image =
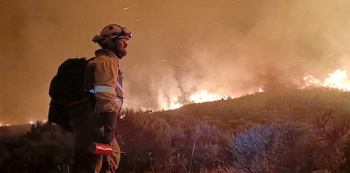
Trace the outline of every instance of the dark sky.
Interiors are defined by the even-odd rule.
[[[47,119],[47,113],[49,100],[48,91],[50,81],[57,71],[58,66],[69,57],[92,57],[94,52],[99,47],[90,40],[107,24],[115,23],[128,27],[135,36],[129,41],[128,56],[121,61],[125,82],[125,107],[160,109],[167,107],[170,101],[175,98],[184,103],[188,100],[189,96],[204,89],[211,93],[223,95],[238,96],[257,91],[258,87],[263,86],[268,90],[298,87],[302,83],[303,74],[308,73],[322,79],[337,69],[350,70],[349,62],[350,30],[350,0],[263,0],[131,0],[92,0],[88,1],[54,0],[12,0],[0,2],[1,49],[0,78],[1,89],[0,102],[0,123],[16,124]]]

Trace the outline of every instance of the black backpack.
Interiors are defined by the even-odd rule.
[[[93,88],[92,82],[86,82],[91,79],[86,78],[87,71],[87,65],[89,61],[93,59],[77,58],[70,58],[64,62],[59,66],[58,71],[50,83],[49,94],[51,98],[48,119],[49,123],[54,123],[60,125],[62,129],[67,131],[71,131],[71,127],[69,123],[69,117],[73,116],[81,115],[85,108],[84,109],[85,104],[93,99],[93,94],[88,91]],[[86,84],[90,83],[91,85]]]

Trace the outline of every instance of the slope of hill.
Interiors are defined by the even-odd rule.
[[[282,92],[270,92],[248,95],[238,98],[207,103],[185,105],[179,109],[160,112],[125,110],[122,117],[118,121],[118,129],[117,138],[123,154],[119,169],[120,172],[311,172],[317,170],[326,170],[334,172],[350,172],[350,124],[349,120],[350,106],[350,93],[322,88],[306,90],[290,90]],[[22,160],[23,165],[32,165],[28,167],[22,166],[16,170],[28,172],[59,172],[58,166],[62,172],[63,168],[68,168],[72,161],[70,156],[72,150],[71,135],[62,132],[54,126],[47,124],[38,124],[32,131],[18,138],[5,138],[1,140],[0,145],[0,155],[0,172],[5,172],[16,167],[10,165]],[[33,146],[30,151],[25,152],[26,157],[39,158],[35,161],[26,159],[23,155],[16,155],[16,162],[12,162],[12,154],[34,145],[46,146],[37,148]],[[40,163],[41,153],[45,153],[46,166],[37,167],[33,166]]]
[[[326,139],[334,142],[341,139],[346,141],[349,137],[350,93],[324,88],[305,90],[289,90],[282,92],[273,92],[252,94],[238,98],[213,102],[187,105],[179,109],[160,112],[126,112],[126,118],[119,121],[120,127],[119,142],[126,153],[135,153],[134,158],[127,159],[127,165],[149,165],[149,169],[154,166],[149,159],[152,158],[155,165],[161,165],[162,169],[168,165],[171,169],[183,169],[196,172],[203,169],[214,170],[233,164],[236,172],[241,169],[246,171],[249,164],[239,165],[232,163],[239,162],[235,158],[237,153],[230,149],[237,147],[234,140],[241,139],[240,135],[248,135],[243,148],[251,150],[250,146],[259,143],[253,139],[266,135],[264,130],[268,129],[276,131],[270,138],[274,138],[277,133],[299,133],[300,138],[305,138],[311,142],[311,136],[317,139],[317,135],[329,136],[334,135],[334,139]],[[139,145],[142,140],[142,151],[132,152]],[[251,132],[246,130],[256,126],[262,129]],[[311,169],[324,168],[321,166],[305,165]],[[155,163],[168,160],[168,163]],[[299,172],[295,170],[288,170],[294,172]],[[309,154],[315,156],[314,152]],[[135,170],[141,168],[136,166]],[[329,164],[334,164],[330,160]]]
[[[0,137],[9,136],[20,135],[28,132],[29,131],[30,131],[32,125],[30,124],[23,124],[21,125],[4,126],[0,126]]]
[[[198,123],[198,121],[206,121],[210,124],[215,124],[218,128],[228,130],[232,133],[236,133],[239,132],[253,124],[260,123],[271,123],[275,124],[296,123],[309,123],[321,116],[326,112],[331,111],[333,116],[338,117],[344,117],[341,115],[350,115],[350,93],[326,88],[317,88],[319,89],[299,90],[287,90],[282,93],[278,92],[259,93],[243,96],[239,98],[196,104],[186,105],[180,109],[153,113],[150,115],[158,115],[157,117],[165,118],[169,122],[179,120],[183,123],[189,123],[188,126],[193,125]]]

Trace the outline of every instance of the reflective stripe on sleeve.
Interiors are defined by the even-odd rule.
[[[118,83],[120,82],[117,82],[117,86],[122,92],[122,86]]]
[[[115,95],[116,95],[115,90],[113,87],[109,86],[96,86],[94,87],[94,91],[95,93],[99,92],[108,93]]]
[[[119,98],[116,98],[115,100],[118,107],[121,109],[121,108],[123,104],[123,100]]]

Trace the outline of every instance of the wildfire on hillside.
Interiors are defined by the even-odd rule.
[[[330,76],[323,81],[309,74],[305,74],[303,79],[304,79],[303,85],[298,89],[303,89],[311,87],[324,87],[338,89],[344,91],[350,91],[350,79],[348,79],[347,72],[339,69],[327,76]],[[226,100],[229,98],[233,98],[233,97],[225,95],[221,95],[212,93],[208,93],[207,90],[204,89],[199,92],[194,93],[196,94],[191,95],[189,99],[191,103],[195,103],[210,102],[220,100]],[[170,107],[164,106],[165,111],[167,109],[177,109],[183,106],[183,104],[179,102],[177,98],[173,98],[170,103]],[[264,90],[264,86],[262,86],[258,88],[257,92],[265,92]]]
[[[222,95],[218,94],[208,93],[207,90],[204,89],[199,92],[197,92],[194,94],[190,96],[190,103],[196,103],[211,102],[221,100],[225,100],[234,98],[234,97],[226,95],[227,94]],[[169,110],[170,109],[175,109],[179,108],[183,106],[184,105],[178,102],[177,103],[177,98],[173,98],[173,100],[170,104]],[[261,87],[259,87],[257,92],[264,92],[263,86]]]
[[[217,94],[207,93],[207,90],[203,90],[200,92],[198,92],[190,96],[190,99],[191,103],[199,103],[215,101],[220,100],[227,100],[229,97],[226,95],[221,96]],[[179,108],[183,106],[183,104],[176,102],[171,102],[170,107],[170,109],[175,109]],[[177,101],[177,99],[175,98],[172,100]]]
[[[299,88],[303,89],[309,87],[325,87],[338,89],[344,91],[350,91],[350,79],[348,79],[347,72],[342,70],[339,70],[339,69],[334,72],[328,75],[329,77],[322,81],[309,74],[306,74],[304,77],[304,85],[301,87]]]

